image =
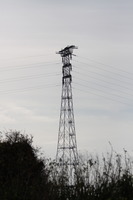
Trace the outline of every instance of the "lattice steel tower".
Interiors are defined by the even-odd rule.
[[[64,175],[67,171],[68,182],[71,186],[74,182],[74,178],[75,170],[77,169],[78,161],[78,156],[76,138],[75,126],[74,115],[73,107],[72,88],[71,84],[72,82],[72,74],[71,76],[72,66],[70,62],[72,58],[73,49],[77,49],[77,47],[73,46],[68,46],[62,50],[57,53],[61,55],[63,64],[62,71],[63,76],[62,79],[62,89],[61,102],[60,117],[59,126],[58,141],[56,158],[56,162],[59,163],[60,168],[60,172]]]

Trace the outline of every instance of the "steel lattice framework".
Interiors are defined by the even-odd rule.
[[[72,84],[71,86],[72,80],[72,74],[71,76],[72,66],[70,62],[72,58],[73,49],[77,49],[77,47],[73,46],[68,46],[62,50],[57,53],[61,55],[63,64],[62,71],[63,76],[62,79],[62,90],[61,101],[60,118],[59,125],[58,142],[57,147],[56,162],[59,163],[60,169],[63,175],[67,173],[68,181],[71,186],[74,182],[74,176],[78,163],[78,156],[77,147],[76,136],[75,127],[74,114],[73,107],[72,88]]]

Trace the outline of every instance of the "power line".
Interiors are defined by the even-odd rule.
[[[51,53],[49,54],[42,54],[34,55],[20,56],[11,57],[7,57],[7,56],[6,54],[6,58],[1,57],[0,60],[4,60],[2,61],[7,60],[5,61],[10,60],[16,59],[14,60],[19,59],[32,58],[36,58],[50,56],[55,54]]]
[[[131,108],[132,106],[132,105],[128,103],[121,101],[108,97],[107,97],[102,94],[98,94],[91,91],[81,89],[74,87],[72,88],[75,90],[76,90],[80,91],[84,93],[87,93],[88,95],[88,93],[96,96],[103,97],[108,100],[119,103],[130,106]]]
[[[85,72],[86,70],[89,74],[90,73],[100,76],[109,80],[110,79],[114,81],[116,81],[122,83],[130,84],[130,85],[132,84],[124,80],[119,80],[118,78],[112,77],[105,75],[102,74],[95,71],[92,71],[87,69],[87,71],[85,68]],[[85,76],[87,76],[87,74],[84,74],[83,71],[79,73],[82,74]],[[79,67],[73,66],[76,68],[78,68],[79,71]],[[132,81],[133,81],[133,80],[132,79]]]
[[[124,91],[120,90],[115,87],[115,88],[110,87],[106,85],[102,85],[96,82],[92,83],[95,84],[97,86],[98,86],[109,89],[110,91],[110,89],[114,91],[120,92],[120,93],[128,95],[133,96],[133,94],[130,93],[130,94]],[[78,77],[77,79],[87,83],[91,83],[89,81],[82,79]],[[75,77],[75,76],[74,75],[74,77]]]
[[[79,61],[75,60],[77,62],[81,64],[83,64],[87,66],[96,68],[106,72],[111,73],[124,78],[128,79],[133,81],[133,78],[128,77],[124,75],[111,71],[107,70],[108,69],[103,69],[98,66],[90,66],[90,64]],[[114,77],[113,79],[115,79]],[[120,79],[119,81],[121,81]],[[125,80],[125,82],[126,82],[126,81]]]
[[[43,63],[38,63],[32,64],[34,63],[30,64],[24,65],[11,66],[7,66],[5,70],[5,67],[0,68],[0,71],[4,71],[15,70],[25,69],[32,68],[38,67],[36,68],[41,67],[48,67],[50,65],[56,65],[61,63],[49,62],[41,62]]]
[[[73,83],[82,87],[84,87],[95,90],[101,92],[105,94],[105,93],[106,92],[101,90],[100,89],[87,86],[82,84],[77,83]],[[132,100],[127,98],[128,97],[123,97],[118,94],[108,93],[106,93],[107,94],[112,95],[119,98],[129,100],[127,101]]]
[[[125,70],[119,68],[119,70],[117,67],[111,66],[113,65],[103,63],[99,61],[97,61],[93,59],[87,58],[88,57],[76,56],[80,58],[86,59],[94,63],[96,63],[107,67],[112,68],[118,71],[120,71],[126,73],[130,75],[133,74],[132,72],[129,72]]]
[[[82,75],[85,77],[86,75],[87,78],[91,78],[96,80],[100,80],[100,81],[108,84],[113,85],[116,87],[117,86],[123,89],[125,88],[127,90],[133,91],[133,89],[125,86],[126,85],[121,85],[117,83],[107,81],[98,77],[90,76],[90,74],[88,74],[76,71],[77,70],[72,70],[76,73]],[[90,71],[90,73],[91,73],[91,72]],[[93,72],[92,71],[92,73],[93,73]],[[95,72],[94,73],[95,75]],[[131,84],[130,85],[131,87]]]
[[[131,80],[133,81],[133,79],[128,76],[128,77],[119,73],[121,72],[125,73],[130,74],[129,72],[119,69],[116,68],[110,65],[106,64],[96,61],[89,59],[84,57],[85,59],[90,60],[101,65],[110,67],[118,71],[116,74],[116,72],[101,68],[102,67],[96,66],[90,66],[90,64],[74,59],[74,61],[84,65],[84,71],[80,72],[82,70],[78,67],[73,66],[79,71],[75,70],[74,71],[75,73],[88,77],[102,81],[102,82],[110,84],[112,86],[117,86],[123,89],[125,88],[127,90],[133,91],[131,87],[131,83],[127,82],[128,81],[118,79],[118,78],[113,76],[113,77],[106,74],[107,75],[100,73],[102,71],[110,73],[126,79]],[[95,88],[92,86],[89,87],[89,86],[82,84],[77,83],[82,87],[85,87],[89,89],[93,89],[104,93],[105,95],[105,91],[101,90],[101,89],[101,87],[109,89],[106,94],[121,98],[122,99],[127,99],[129,102],[129,98],[125,97],[126,96],[121,96],[121,94],[123,95],[125,94],[131,96],[133,96],[133,95],[131,92],[130,94],[115,87],[116,88],[113,88],[109,86],[100,84],[96,82],[95,82],[96,88]],[[45,69],[49,67],[51,65],[57,65],[61,63],[59,62],[51,61],[53,62],[41,62],[26,64],[22,65],[12,66],[1,67],[0,70],[1,71],[17,70],[33,68],[44,67]],[[39,78],[54,76],[61,75],[56,72],[52,73],[44,73],[32,75],[16,77],[14,78],[10,78],[2,80],[0,80],[0,83],[11,82],[26,80],[32,79]],[[25,88],[21,89],[13,90],[8,90],[4,93],[19,91],[26,91],[32,90],[36,88],[43,87],[44,85],[40,86],[38,86]],[[88,69],[87,70],[85,66],[90,67],[94,69],[98,69],[101,71],[100,72],[96,71],[93,71]],[[130,87],[126,87],[125,85],[122,85],[115,82],[114,84],[114,80],[123,84],[126,83],[126,84],[130,84]],[[80,78],[76,78],[82,81],[88,83],[92,83],[88,81],[88,80]],[[30,57],[43,57],[43,55],[39,55],[35,56],[26,56],[27,58]],[[110,89],[114,91],[120,92],[116,94],[113,93],[109,93],[110,91]],[[91,76],[89,75],[92,74],[98,75],[97,77]],[[85,71],[89,73],[87,73],[83,72]],[[3,93],[5,91],[0,91]],[[96,87],[100,87],[100,88],[100,89]],[[77,77],[75,76],[74,76],[75,78]],[[97,94],[98,96],[100,95],[98,94]]]
[[[25,92],[28,91],[41,89],[53,87],[57,87],[60,85],[58,84],[48,84],[46,85],[40,85],[32,87],[28,87],[19,89],[7,90],[1,90],[0,93],[4,94],[15,93]]]
[[[41,74],[26,76],[21,76],[16,78],[12,78],[8,79],[0,80],[0,83],[11,82],[19,81],[24,80],[34,79],[37,78],[41,78],[53,76],[57,76],[61,74],[57,73],[59,74],[55,73],[46,73],[48,74],[44,73],[46,74]]]

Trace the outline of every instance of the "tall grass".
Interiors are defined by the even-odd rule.
[[[80,163],[78,169],[78,173],[75,175],[77,176],[76,181],[74,185],[70,187],[67,183],[67,178],[65,173],[65,179],[63,179],[61,174],[58,174],[58,166],[55,162],[50,165],[51,183],[53,183],[53,193],[56,192],[56,196],[55,194],[52,195],[58,199],[63,199],[88,200],[133,200],[133,161],[125,149],[122,154],[116,153],[112,148],[110,153],[105,154],[107,155],[102,155],[102,158],[97,155],[95,156],[90,155],[87,159],[83,156],[80,157]],[[58,180],[64,180],[62,182]]]

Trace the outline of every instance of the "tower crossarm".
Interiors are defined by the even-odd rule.
[[[71,56],[69,57],[72,59],[73,50],[79,48],[74,45],[70,45],[72,46],[68,46],[58,52],[57,53],[61,55],[61,57]]]

